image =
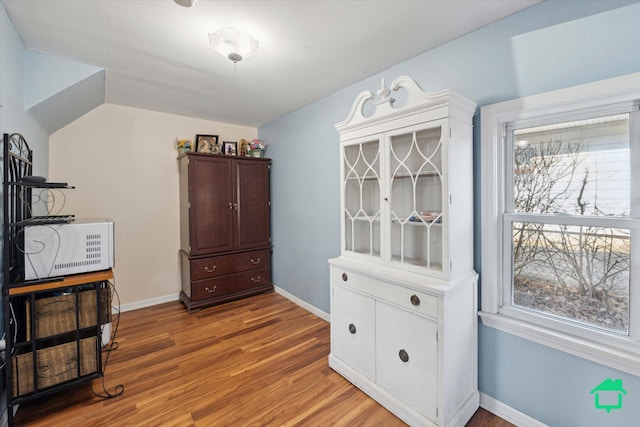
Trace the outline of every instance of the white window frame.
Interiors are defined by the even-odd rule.
[[[630,319],[628,336],[613,333],[525,310],[514,308],[503,297],[512,284],[506,283],[504,271],[509,265],[511,254],[503,254],[503,239],[508,238],[504,222],[506,212],[505,199],[505,190],[509,184],[505,182],[507,158],[506,128],[509,123],[537,122],[545,119],[575,120],[591,115],[609,115],[632,111],[630,119],[630,133],[631,151],[636,154],[631,158],[632,183],[640,181],[640,111],[640,72],[629,75],[517,99],[487,106],[481,108],[481,308],[480,315],[484,325],[635,375],[640,375],[640,276],[630,277]],[[637,213],[640,209],[640,188],[632,187],[631,219],[619,219],[624,228],[631,228],[632,252],[630,262],[631,271],[640,271],[640,217]]]

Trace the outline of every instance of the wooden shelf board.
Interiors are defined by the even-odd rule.
[[[9,296],[24,294],[61,288],[84,284],[109,280],[114,277],[111,269],[105,270],[93,272],[74,275],[66,276],[60,281],[14,287],[9,289]]]

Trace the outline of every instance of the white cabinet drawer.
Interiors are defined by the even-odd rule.
[[[338,286],[332,285],[331,345],[333,354],[372,380],[375,380],[375,361],[374,357],[375,343],[375,301],[368,297]]]
[[[373,278],[351,271],[342,268],[331,266],[331,282],[351,288],[370,295],[376,299],[380,299],[399,306],[413,312],[433,318],[437,320],[438,314],[438,298],[435,296]]]
[[[438,397],[437,371],[438,365],[437,354],[437,323],[428,319],[378,301],[376,305],[376,325],[377,329],[376,350],[376,380],[379,385],[435,423]]]

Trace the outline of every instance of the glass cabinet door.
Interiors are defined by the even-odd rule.
[[[414,265],[442,272],[443,173],[442,168],[443,151],[441,126],[429,129],[412,130],[390,136],[389,142],[390,188],[390,234],[391,260],[408,265]]]
[[[381,186],[380,179],[380,141],[377,139],[344,146],[343,158],[344,178],[343,183],[344,191],[344,250],[373,256],[380,257],[380,190]]]

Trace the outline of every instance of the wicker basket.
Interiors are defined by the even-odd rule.
[[[43,298],[35,300],[35,320],[36,338],[43,338],[71,331],[78,329],[76,322],[76,295],[72,293],[53,297]],[[96,325],[96,290],[78,291],[79,317],[79,328],[91,327]],[[111,323],[111,301],[110,288],[99,288],[101,309],[101,324]],[[26,328],[27,341],[31,339],[31,329],[30,302],[26,301]]]
[[[76,342],[74,341],[36,351],[36,371],[34,376],[33,365],[33,356],[31,352],[12,357],[13,367],[13,396],[18,397],[36,391],[34,385],[34,377],[37,377],[37,391],[42,390],[61,383],[78,378],[78,356]],[[80,340],[80,352],[79,356],[80,376],[83,376],[98,372],[96,337],[91,337]]]

